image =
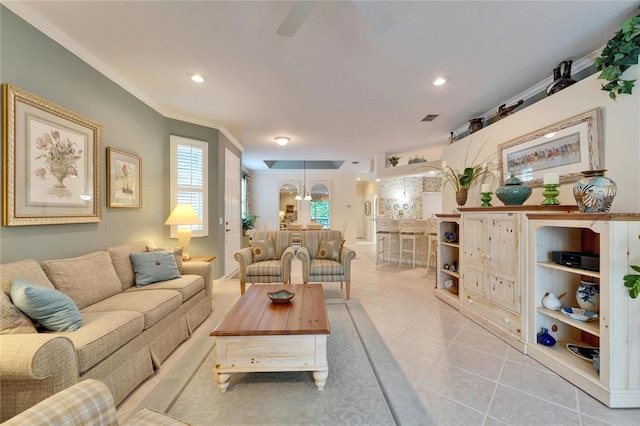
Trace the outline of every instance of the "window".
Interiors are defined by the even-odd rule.
[[[208,193],[207,189],[208,163],[208,143],[201,141],[170,135],[170,155],[171,167],[170,171],[171,185],[171,212],[177,204],[191,204],[202,221],[202,225],[183,225],[191,228],[193,237],[203,237],[208,236]],[[177,226],[171,226],[171,238],[177,238]]]

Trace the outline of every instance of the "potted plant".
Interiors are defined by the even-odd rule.
[[[634,299],[637,298],[640,293],[640,274],[630,274],[623,277],[624,281],[624,285],[629,288],[629,296]],[[633,270],[640,273],[640,266],[630,265]]]
[[[243,235],[246,235],[247,231],[253,229],[258,216],[250,213],[246,213],[242,220]]]
[[[617,95],[622,94],[631,94],[635,80],[624,80],[620,77],[625,71],[633,65],[638,64],[640,52],[640,13],[630,19],[620,23],[621,29],[607,43],[600,56],[595,58],[594,62],[596,69],[602,71],[597,79],[603,79],[609,82],[602,85],[602,90],[608,91],[611,99],[616,100]]]
[[[392,167],[396,167],[398,165],[399,159],[402,157],[395,155],[393,155],[387,158]]]

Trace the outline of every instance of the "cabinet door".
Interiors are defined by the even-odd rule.
[[[497,304],[520,314],[520,287],[522,283],[518,282],[519,266],[519,253],[518,224],[519,215],[497,214],[491,215],[488,221],[488,250],[487,254],[489,267],[488,298]]]
[[[485,244],[486,234],[485,221],[486,215],[469,215],[464,219],[463,230],[464,236],[463,240],[464,252],[464,260],[465,274],[463,278],[463,285],[466,290],[481,296],[486,296],[485,285],[485,261],[486,255]]]

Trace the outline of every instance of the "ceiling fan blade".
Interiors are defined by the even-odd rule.
[[[360,13],[365,19],[376,34],[382,34],[392,27],[395,23],[393,16],[381,2],[369,1],[352,1]]]
[[[281,36],[290,37],[294,36],[315,5],[318,2],[315,0],[309,1],[297,0],[276,32]]]

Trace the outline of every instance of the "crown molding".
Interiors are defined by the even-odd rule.
[[[184,121],[193,124],[201,125],[215,129],[221,132],[235,146],[242,152],[245,150],[238,140],[222,125],[204,120],[197,120],[187,116],[174,113],[165,109],[131,83],[101,61],[87,50],[80,46],[55,27],[35,13],[24,2],[4,1],[0,1],[3,5],[37,29],[69,51],[145,104],[164,117]]]

